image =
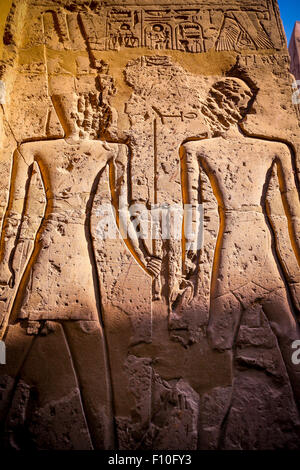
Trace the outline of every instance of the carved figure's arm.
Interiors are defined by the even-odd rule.
[[[9,199],[3,223],[1,242],[0,285],[7,285],[10,283],[13,274],[11,266],[12,264],[11,255],[15,246],[20,226],[26,198],[26,184],[28,180],[30,168],[30,164],[34,161],[29,162],[25,161],[22,146],[14,152],[11,176]]]
[[[198,160],[194,150],[190,148],[188,144],[184,144],[180,150],[182,181],[182,186],[183,204],[188,213],[185,211],[185,231],[184,235],[185,245],[185,270],[188,272],[193,271],[197,268],[195,264],[198,250],[198,234],[200,229],[199,224],[198,210],[199,202],[199,182],[200,172]],[[188,217],[190,218],[190,222],[187,227],[186,221]]]
[[[126,243],[133,255],[142,266],[151,274],[155,276],[160,273],[161,265],[161,261],[150,255],[147,250],[143,242],[139,237],[136,229],[131,220],[128,198],[128,178],[127,174],[128,156],[127,147],[124,145],[120,145],[118,153],[114,160],[114,182],[115,204],[117,211],[117,223]]]
[[[278,155],[275,161],[277,168],[277,173],[281,195],[285,213],[287,218],[289,234],[292,247],[297,261],[293,259],[292,261],[297,263],[300,268],[300,206],[299,195],[295,181],[295,177],[291,161],[291,154],[289,149],[283,147],[282,154]],[[287,279],[291,288],[294,299],[298,307],[300,306],[300,269],[299,272],[299,276],[295,279]],[[289,266],[286,266],[288,272],[296,271],[294,269],[289,270]],[[282,260],[287,265],[290,260]]]

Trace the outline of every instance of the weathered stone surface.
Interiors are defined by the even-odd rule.
[[[294,102],[289,56],[276,0],[188,0],[128,0],[124,1],[10,0],[3,2],[5,21],[0,18],[0,115],[0,217],[2,225],[0,272],[0,335],[7,347],[7,365],[0,365],[0,446],[12,449],[179,449],[299,449],[300,365],[293,360],[294,342],[300,339],[299,325],[300,303],[299,107]]]
[[[228,416],[227,422],[223,430],[220,448],[234,450],[264,450],[295,449],[299,449],[299,419],[298,414],[291,399],[290,391],[284,386],[280,386],[280,393],[277,386],[262,373],[253,375],[249,374],[239,376],[235,379],[232,399]],[[284,409],[284,413],[279,412]]]

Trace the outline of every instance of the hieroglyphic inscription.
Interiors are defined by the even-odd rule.
[[[132,48],[145,47],[152,50],[177,50],[194,53],[206,52],[212,49],[216,51],[273,49],[278,41],[273,27],[276,17],[275,12],[271,13],[267,0],[266,2],[242,2],[231,2],[221,8],[214,2],[205,2],[200,5],[188,5],[183,9],[175,5],[163,6],[156,5],[147,7],[126,5],[127,6],[108,6],[101,9],[101,13],[85,15],[84,20],[89,41],[96,50],[118,50],[122,48]],[[282,40],[281,31],[278,32]]]

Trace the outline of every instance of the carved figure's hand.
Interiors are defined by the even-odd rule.
[[[161,259],[154,257],[151,256],[146,258],[146,265],[147,269],[153,276],[158,277],[161,271],[161,267],[162,263]]]
[[[193,250],[189,250],[186,254],[186,259],[185,263],[186,269],[187,274],[191,274],[190,275],[195,273],[197,268],[197,251]]]
[[[12,277],[13,279],[12,273],[9,268],[8,265],[4,265],[0,266],[0,286],[7,286],[12,287]]]

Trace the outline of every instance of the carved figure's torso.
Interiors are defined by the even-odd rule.
[[[286,153],[286,148],[283,144],[248,138],[241,135],[241,138],[226,140],[220,137],[200,142],[190,142],[187,146],[188,152],[196,154],[200,164],[208,175],[219,205],[221,224],[219,237],[220,243],[215,256],[214,285],[215,283],[214,296],[217,297],[237,289],[251,281],[257,282],[268,290],[282,283],[274,258],[271,247],[271,235],[265,220],[264,209],[264,186],[267,180],[267,175],[276,157]],[[265,282],[265,272],[266,268],[269,274],[267,284]],[[252,157],[259,154],[259,158]]]
[[[89,244],[89,221],[91,190],[99,173],[113,156],[117,153],[118,145],[105,145],[97,141],[86,141],[70,144],[63,140],[32,143],[23,146],[23,152],[25,159],[34,157],[40,168],[46,194],[47,208],[38,239],[38,253],[31,272],[31,277],[26,290],[26,298],[21,312],[21,316],[33,319],[56,316],[59,310],[61,317],[96,319],[97,315],[91,259],[91,252],[92,248]]]

